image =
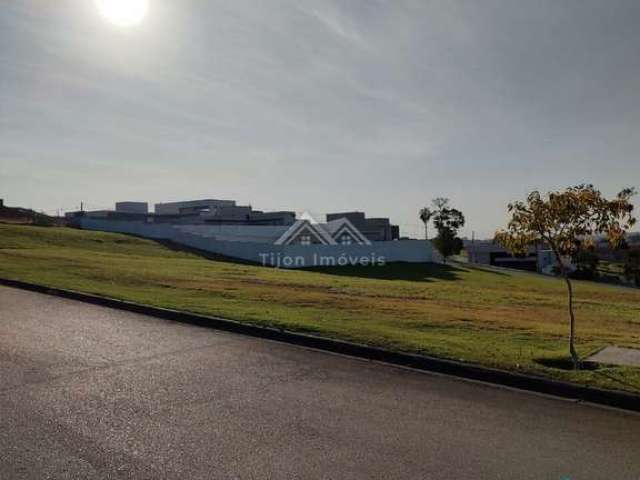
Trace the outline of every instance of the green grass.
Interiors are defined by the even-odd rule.
[[[567,313],[565,288],[562,282],[532,274],[492,270],[463,265],[393,264],[382,267],[351,267],[309,271],[287,271],[205,259],[194,254],[170,249],[155,242],[122,235],[60,228],[0,225],[0,277],[34,282],[153,305],[227,317],[256,324],[274,326],[369,344],[400,351],[421,353],[516,371],[522,371],[602,387],[640,392],[640,368],[609,367],[593,371],[566,371],[543,365],[539,359],[554,359],[566,356]],[[640,347],[640,290],[576,281],[576,299],[578,350],[583,355],[609,344]]]

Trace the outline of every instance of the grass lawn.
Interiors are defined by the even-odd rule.
[[[543,366],[544,360],[565,357],[568,326],[565,285],[560,281],[532,274],[490,270],[463,265],[393,264],[382,267],[351,267],[306,271],[290,271],[205,259],[194,254],[170,249],[155,242],[122,235],[69,229],[8,225],[0,225],[0,277],[15,279],[98,294],[152,305],[222,316],[242,321],[350,340],[400,351],[421,353],[511,370],[522,371],[607,388],[640,392],[640,368],[608,367],[592,371],[573,372]],[[576,282],[578,352],[583,356],[609,343],[640,348],[640,290],[585,282]]]

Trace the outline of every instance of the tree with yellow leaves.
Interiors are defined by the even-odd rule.
[[[573,288],[569,273],[569,266],[566,259],[575,254],[580,245],[587,244],[599,235],[606,235],[612,248],[618,248],[622,243],[628,230],[634,225],[633,206],[630,201],[635,192],[633,188],[624,189],[612,200],[608,200],[592,185],[583,184],[567,188],[563,191],[551,192],[544,196],[537,191],[531,192],[525,201],[517,201],[509,204],[508,208],[511,218],[506,229],[497,232],[494,239],[513,254],[526,254],[530,246],[545,245],[552,250],[560,271],[568,289],[568,306],[570,322],[569,349],[574,368],[579,368],[579,358],[575,349],[575,319],[573,307]]]

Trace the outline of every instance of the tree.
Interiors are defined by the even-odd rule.
[[[435,212],[428,208],[429,207],[425,207],[419,210],[419,217],[422,222],[424,223],[425,229],[425,240],[428,240],[428,224]]]
[[[572,257],[572,263],[575,265],[576,269],[571,275],[572,278],[586,280],[595,280],[598,276],[599,257],[595,252],[593,247],[591,246],[584,247],[578,246]]]
[[[461,211],[449,206],[449,200],[445,198],[439,197],[432,201],[434,208],[432,214],[433,222],[438,234],[433,241],[434,245],[442,255],[445,261],[452,255],[460,253],[463,247],[463,243],[461,239],[457,237],[458,230],[465,225],[465,218]]]
[[[455,255],[461,252],[463,248],[463,243],[461,239],[456,236],[455,232],[449,229],[441,230],[433,241],[433,244],[443,257],[445,263],[450,256]]]
[[[636,222],[632,214],[633,206],[629,200],[636,192],[631,188],[623,189],[614,200],[608,200],[591,185],[584,184],[568,188],[562,191],[548,193],[544,198],[537,190],[530,193],[525,202],[517,201],[509,204],[508,208],[511,218],[506,229],[496,232],[495,239],[507,249],[516,254],[524,254],[530,246],[545,244],[552,250],[568,291],[569,335],[569,351],[575,368],[579,368],[579,359],[575,349],[575,319],[573,307],[573,288],[569,273],[567,258],[575,254],[580,244],[587,244],[596,235],[606,234],[612,248],[619,248],[626,233]]]
[[[624,267],[624,274],[627,279],[634,282],[636,286],[640,287],[640,249],[632,249],[634,250],[629,250],[627,256]]]

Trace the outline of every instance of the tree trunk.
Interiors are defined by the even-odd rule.
[[[568,291],[568,307],[570,319],[569,347],[571,357],[573,363],[574,369],[579,369],[580,364],[578,355],[575,349],[575,318],[573,308],[573,291],[572,284],[565,270],[563,268],[563,273],[565,281],[567,285]]]
[[[580,365],[579,358],[575,348],[575,318],[573,308],[573,288],[568,271],[557,248],[552,245],[552,249],[554,253],[567,287],[568,291],[568,308],[570,320],[569,345],[569,349],[574,369],[579,369]]]

